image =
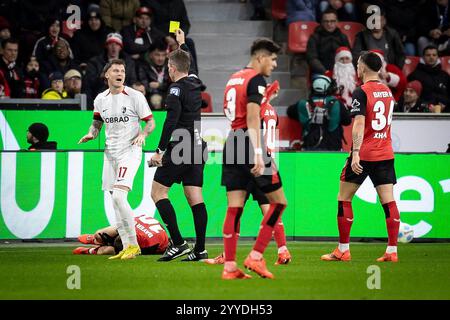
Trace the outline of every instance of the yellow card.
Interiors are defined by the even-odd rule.
[[[180,22],[178,21],[170,21],[169,29],[169,33],[175,33],[176,30],[180,28]]]

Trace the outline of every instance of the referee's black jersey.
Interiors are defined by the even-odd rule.
[[[202,104],[201,89],[203,85],[200,79],[195,75],[190,75],[180,79],[169,86],[166,100],[167,116],[164,125],[158,148],[161,150],[166,150],[174,131],[178,129],[186,129],[194,136],[194,132],[196,128],[200,133],[201,108]]]

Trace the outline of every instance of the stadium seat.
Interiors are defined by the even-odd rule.
[[[202,109],[201,110],[202,113],[209,113],[213,112],[212,103],[212,98],[210,94],[204,91],[202,92],[201,93],[202,99],[207,102],[207,107]]]
[[[404,73],[405,77],[409,77],[407,76],[412,73],[416,68],[420,60],[420,57],[414,56],[407,56],[405,59],[405,63],[403,67],[402,72]]]
[[[309,38],[313,33],[319,24],[313,21],[297,21],[299,22],[294,22],[289,25],[288,44],[289,50],[294,53],[305,53],[307,48],[307,43]]]
[[[364,25],[360,23],[356,22],[349,22],[343,21],[338,23],[337,25],[341,32],[346,35],[349,41],[351,49],[353,47],[355,40],[357,34],[364,29]]]
[[[279,140],[282,141],[289,141],[290,146],[292,142],[297,141],[301,141],[302,135],[302,128],[299,121],[294,120],[289,118],[286,116],[280,116],[278,120],[279,121],[278,125],[279,131]]]
[[[281,20],[286,19],[287,14],[286,11],[286,4],[287,0],[272,0],[271,10],[272,18],[275,20]]]
[[[450,56],[443,56],[441,57],[440,57],[442,69],[450,75]]]

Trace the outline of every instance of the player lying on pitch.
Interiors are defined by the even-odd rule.
[[[135,222],[135,229],[137,238],[137,242],[141,250],[141,254],[162,254],[166,249],[169,242],[167,234],[158,221],[155,219],[142,215],[134,218]],[[79,247],[73,250],[73,254],[113,255],[119,253],[123,248],[122,241],[116,227],[110,226],[99,230],[94,234],[85,234],[78,237],[79,241],[84,244],[95,245],[90,247]]]

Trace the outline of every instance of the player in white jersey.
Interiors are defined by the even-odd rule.
[[[142,145],[145,145],[145,139],[153,130],[155,126],[151,111],[143,94],[131,88],[124,86],[125,74],[125,64],[123,60],[115,59],[105,65],[103,72],[109,88],[97,96],[94,101],[94,114],[93,121],[88,134],[81,138],[79,144],[97,138],[104,122],[106,127],[106,136],[102,182],[102,190],[111,192],[116,220],[116,226],[123,243],[123,250],[109,259],[130,259],[141,253],[137,241],[132,210],[127,199],[128,192],[132,189],[133,181],[141,162],[142,154]],[[141,132],[140,121],[146,121],[145,127]]]

